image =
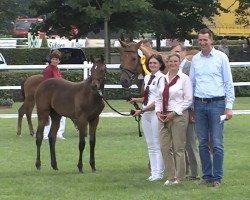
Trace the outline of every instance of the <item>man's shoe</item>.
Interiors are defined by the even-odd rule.
[[[219,181],[214,181],[213,183],[213,187],[217,187],[215,188],[220,187],[221,182]]]
[[[211,181],[204,179],[202,179],[200,183],[201,185],[210,186],[212,185]]]

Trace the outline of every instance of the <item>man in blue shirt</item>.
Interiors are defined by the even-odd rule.
[[[194,111],[196,123],[196,130],[199,141],[199,149],[202,167],[203,177],[202,182],[206,184],[212,183],[214,187],[218,187],[220,184],[223,177],[224,146],[223,141],[224,124],[221,120],[221,116],[224,114],[227,120],[231,119],[233,114],[232,109],[235,97],[231,71],[228,58],[224,53],[217,50],[212,46],[213,38],[213,34],[209,29],[205,28],[199,31],[198,36],[198,41],[201,51],[193,57],[190,72],[190,78],[192,82],[194,90]],[[209,146],[210,139],[213,145],[213,157],[211,154]]]

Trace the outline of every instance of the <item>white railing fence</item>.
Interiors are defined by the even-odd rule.
[[[61,69],[72,70],[83,70],[83,79],[85,79],[89,76],[90,72],[90,67],[91,69],[92,65],[91,63],[84,63],[84,64],[64,65],[59,65],[60,70]],[[47,65],[8,65],[6,66],[0,67],[0,71],[3,70],[40,70],[44,69]],[[250,68],[250,62],[230,62],[230,66],[233,68],[237,67],[238,68]],[[0,86],[0,90],[17,90],[21,89],[21,86]],[[117,69],[119,69],[120,65],[121,64],[107,64],[106,66],[108,70]],[[234,86],[250,86],[250,82],[234,82]],[[121,88],[123,87],[120,85],[105,85],[105,88],[110,88],[114,89]],[[137,88],[137,86],[136,85],[132,85],[132,88]]]

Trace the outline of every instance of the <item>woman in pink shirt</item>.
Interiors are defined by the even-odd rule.
[[[188,109],[192,103],[193,95],[191,82],[188,76],[182,72],[179,68],[180,64],[180,54],[175,53],[171,55],[170,54],[168,62],[169,71],[166,75],[166,82],[160,85],[158,95],[155,102],[155,108],[156,114],[158,118],[159,124],[159,132],[160,144],[166,171],[168,178],[164,185],[168,186],[179,183],[179,181],[184,179],[186,171],[185,166],[185,155],[186,133],[189,118],[188,117]]]

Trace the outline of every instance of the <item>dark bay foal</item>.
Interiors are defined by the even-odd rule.
[[[104,108],[104,104],[101,91],[104,89],[104,83],[106,71],[106,68],[103,57],[94,60],[90,78],[82,82],[76,83],[61,79],[49,79],[41,83],[36,92],[35,96],[38,118],[38,126],[36,134],[37,156],[35,165],[37,169],[41,169],[40,150],[42,144],[44,127],[49,116],[51,117],[52,125],[49,134],[49,140],[51,160],[51,165],[54,170],[58,170],[56,158],[55,146],[56,140],[56,135],[59,128],[61,116],[67,117],[71,119],[79,131],[79,158],[78,165],[79,172],[83,172],[82,158],[85,145],[85,138],[87,134],[87,126],[89,125],[90,158],[89,162],[93,172],[96,170],[95,165],[95,158],[94,154],[96,139],[96,131],[99,120],[99,116]]]

